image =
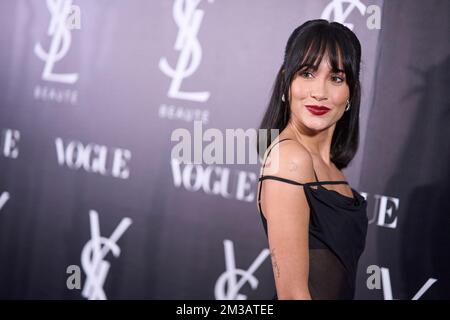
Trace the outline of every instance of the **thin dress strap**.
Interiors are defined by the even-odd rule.
[[[313,169],[316,181],[318,183],[320,182],[314,168]],[[327,188],[324,187],[320,184],[318,184],[318,188],[325,189]]]
[[[317,182],[319,182],[319,180],[316,173],[314,169],[313,169],[315,177]]]
[[[265,176],[264,174],[264,168],[268,157],[273,148],[279,143],[286,140],[293,140],[288,138],[280,140],[273,145],[268,152],[263,164],[262,169],[261,175],[259,179],[258,204],[259,210],[262,215],[261,200],[262,181],[270,179],[271,180],[275,180],[295,185],[302,186],[304,185],[313,186],[317,185],[320,188],[328,190],[321,185],[324,184],[348,184],[348,181],[319,181],[316,173],[314,169],[313,169],[316,180],[315,182],[301,183],[288,179],[276,176],[269,175]]]

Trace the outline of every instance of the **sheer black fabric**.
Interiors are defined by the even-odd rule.
[[[310,210],[309,239],[309,289],[312,299],[353,299],[354,295],[357,267],[359,259],[364,249],[365,245],[368,221],[367,214],[367,203],[363,196],[351,187],[353,197],[349,197],[336,191],[323,187],[324,184],[349,184],[345,181],[318,181],[306,183],[301,183],[280,177],[261,174],[260,178],[258,200],[259,210],[265,232],[267,236],[267,222],[262,212],[261,205],[261,191],[263,181],[269,179],[301,186],[305,193]],[[281,139],[276,144],[288,139]],[[278,299],[275,293],[274,299]],[[268,153],[269,156],[272,149]]]

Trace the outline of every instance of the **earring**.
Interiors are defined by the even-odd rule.
[[[347,104],[345,110],[346,111],[348,111],[350,108],[350,104],[349,100],[347,100]]]
[[[281,99],[284,103],[285,101],[285,99],[284,92]]]

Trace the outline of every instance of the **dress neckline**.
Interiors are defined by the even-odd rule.
[[[321,185],[318,185],[320,186],[316,189],[314,190],[322,190],[326,191],[331,192],[336,195],[341,197],[344,198],[351,200],[356,200],[356,194],[355,196],[356,190],[354,189],[349,185],[350,188],[352,193],[353,197],[348,196],[343,194],[338,191],[331,189],[326,188]],[[348,184],[347,182],[346,184]]]
[[[352,210],[356,210],[356,209],[361,207],[366,201],[364,197],[358,192],[354,188],[350,187],[352,191],[353,197],[346,196],[335,190],[328,189],[323,187],[324,188],[320,188],[314,189],[307,185],[307,189],[306,187],[305,190],[309,190],[312,194],[313,193],[315,198],[320,198],[321,194],[331,200],[336,204],[340,204],[340,207],[344,208],[348,208]]]
[[[331,192],[336,195],[349,200],[356,200],[355,191],[354,189],[350,187],[353,195],[353,197],[348,196],[341,193],[335,190],[329,189],[323,187],[315,190],[323,190],[329,192]]]

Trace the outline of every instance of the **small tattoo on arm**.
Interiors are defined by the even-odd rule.
[[[297,162],[292,160],[289,163],[289,171],[292,171],[290,172],[297,170],[298,166]]]
[[[277,278],[281,277],[280,276],[280,272],[279,267],[276,261],[275,254],[275,249],[272,249],[270,254],[271,254],[272,265],[275,272]]]

